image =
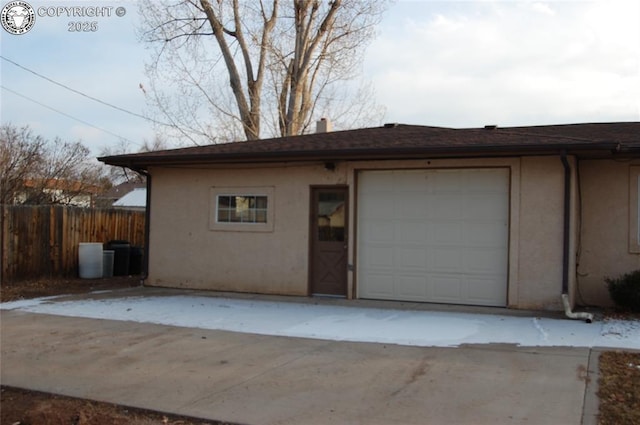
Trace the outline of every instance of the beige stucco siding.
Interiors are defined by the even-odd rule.
[[[520,209],[519,261],[518,274],[518,297],[517,304],[519,308],[544,309],[559,309],[561,304],[563,243],[563,230],[564,170],[559,157],[526,157],[521,160],[521,181],[519,193]]]
[[[637,181],[637,169],[638,161],[632,162],[605,160],[582,160],[580,164],[580,180],[582,199],[582,216],[581,249],[578,261],[578,284],[582,298],[575,300],[580,303],[601,305],[611,303],[603,278],[612,277],[640,268],[640,254],[630,251],[630,239],[635,237],[630,228],[630,222],[637,219],[637,204],[633,205],[633,197],[637,203],[637,186],[633,183]]]
[[[300,295],[307,295],[309,199],[309,185],[345,184],[346,180],[344,170],[339,167],[334,171],[325,170],[322,164],[303,167],[280,165],[267,167],[237,167],[233,169],[185,169],[155,168],[150,171],[153,177],[151,197],[150,270],[148,281],[150,285],[232,291]],[[272,231],[264,232],[211,230],[209,221],[214,202],[210,193],[213,187],[237,188],[240,194],[244,187],[272,187],[273,191],[274,227]]]
[[[349,222],[349,263],[354,265],[348,276],[350,298],[358,296],[356,229],[357,211],[357,175],[360,170],[428,168],[507,167],[510,171],[508,282],[506,290],[509,308],[561,309],[563,264],[564,169],[559,156],[542,157],[395,161],[365,161],[338,163],[336,170],[327,170],[322,163],[303,165],[281,164],[193,169],[155,168],[150,170],[153,177],[151,195],[150,272],[147,283],[151,285],[229,291],[298,295],[308,295],[310,186],[349,185],[350,195]],[[602,281],[603,276],[617,275],[640,267],[640,255],[629,251],[629,222],[630,164],[610,161],[580,161],[580,169],[582,201],[578,196],[577,162],[570,157],[572,184],[570,243],[570,295],[577,303],[606,304],[608,297]],[[211,225],[212,210],[215,206],[213,189],[220,188],[243,188],[271,188],[270,206],[273,210],[273,227],[265,231],[226,231]],[[577,289],[575,267],[580,242],[582,246]],[[579,216],[582,216],[582,238],[579,234]]]

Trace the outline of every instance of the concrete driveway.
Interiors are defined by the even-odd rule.
[[[506,344],[466,345],[456,348],[421,347],[359,342],[344,342],[261,335],[123,321],[69,317],[4,309],[1,313],[1,378],[2,384],[199,417],[245,424],[571,424],[591,423],[594,418],[593,374],[597,368],[591,348],[521,347]]]

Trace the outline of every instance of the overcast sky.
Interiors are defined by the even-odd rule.
[[[378,102],[386,107],[385,122],[457,127],[473,127],[495,124],[502,126],[640,120],[640,2],[636,0],[580,1],[456,1],[400,0],[390,6],[379,28],[379,35],[369,48],[363,68],[364,78],[374,83]],[[78,91],[141,115],[148,113],[140,83],[148,86],[143,67],[147,53],[136,37],[137,9],[134,1],[89,2],[75,1],[30,1],[32,8],[95,4],[112,7],[111,17],[91,18],[99,24],[95,32],[69,32],[73,22],[85,20],[64,16],[36,16],[35,26],[25,35],[12,35],[0,29],[1,55],[7,59]],[[120,137],[132,142],[134,151],[145,139],[153,140],[153,125],[138,117],[110,108],[43,79],[5,60],[0,60],[1,84],[1,122],[28,126],[50,140],[57,136],[69,140],[82,140],[96,155],[103,147],[117,144]],[[126,9],[125,16],[117,17],[114,10],[120,6]]]

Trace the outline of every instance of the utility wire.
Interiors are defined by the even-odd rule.
[[[61,111],[40,102],[36,100],[19,93],[4,86],[0,84],[0,88],[1,88],[15,95],[23,98],[55,112],[74,120],[91,127],[104,132],[135,145],[140,146],[140,144],[110,131],[96,126],[92,124],[80,119]]]
[[[0,58],[18,67],[43,79],[61,87],[72,92],[104,105],[120,111],[146,120],[164,126],[175,127],[175,125],[162,122],[128,110],[106,102],[92,96],[86,94],[63,84],[56,81],[37,72],[23,66],[12,60],[0,55]]]

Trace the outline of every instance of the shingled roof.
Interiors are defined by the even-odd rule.
[[[108,164],[142,170],[155,165],[173,165],[322,160],[327,161],[369,159],[392,159],[495,156],[544,155],[565,153],[589,157],[640,157],[640,122],[623,122],[498,128],[493,126],[482,128],[461,129],[395,124],[389,124],[379,127],[267,139],[252,141],[210,145],[134,154],[102,157],[97,159]]]

